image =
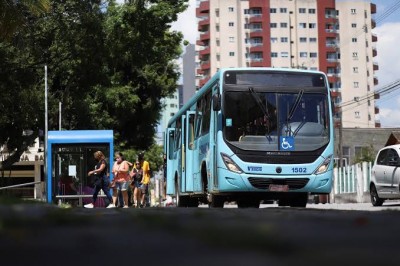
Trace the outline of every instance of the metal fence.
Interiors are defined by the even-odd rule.
[[[369,183],[371,179],[371,174],[372,162],[364,162],[346,167],[334,168],[334,188],[333,190],[335,195],[349,193],[357,193],[357,195],[361,197],[364,192],[369,192]]]

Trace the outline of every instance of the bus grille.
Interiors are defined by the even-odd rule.
[[[289,190],[294,190],[303,188],[308,182],[310,180],[307,178],[287,178],[281,179],[265,178],[249,177],[248,180],[253,187],[266,190],[269,188],[269,185],[287,185],[289,186]]]

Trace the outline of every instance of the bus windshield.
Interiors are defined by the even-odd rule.
[[[285,92],[255,90],[251,87],[243,88],[224,92],[223,109],[224,119],[223,126],[224,138],[231,144],[243,150],[270,151],[281,151],[285,148],[282,144],[288,145],[290,151],[314,151],[329,143],[330,122],[328,96],[320,91],[312,93],[312,90],[293,89]]]

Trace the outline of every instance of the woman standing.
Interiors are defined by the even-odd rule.
[[[141,169],[141,165],[139,161],[136,161],[135,165],[132,170],[130,174],[132,178],[132,182],[131,186],[133,190],[133,204],[135,208],[140,206],[141,196],[141,191],[140,186],[141,188],[141,183],[143,176],[143,170]]]
[[[97,163],[94,170],[90,171],[89,170],[88,176],[94,175],[95,177],[94,183],[95,185],[93,196],[93,203],[90,203],[83,206],[86,208],[93,208],[96,202],[99,191],[102,190],[107,197],[110,203],[107,208],[111,208],[112,206],[111,201],[112,203],[112,198],[110,194],[109,187],[109,178],[107,174],[107,170],[108,168],[107,163],[104,155],[101,151],[97,151],[94,153],[94,157],[97,162]]]
[[[123,156],[121,152],[116,152],[115,154],[115,158],[116,160],[113,167],[112,171],[114,175],[114,178],[115,186],[113,190],[113,198],[112,196],[114,206],[115,206],[119,191],[121,192],[123,198],[124,204],[123,208],[128,208],[128,188],[130,179],[129,172],[129,165],[127,161],[125,161]]]

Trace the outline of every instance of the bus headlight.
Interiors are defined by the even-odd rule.
[[[325,173],[328,169],[332,159],[332,155],[331,155],[327,157],[319,167],[315,170],[314,174],[316,174],[316,175]]]
[[[221,153],[222,158],[227,168],[231,171],[237,173],[243,173],[242,169],[230,158],[227,154]]]

